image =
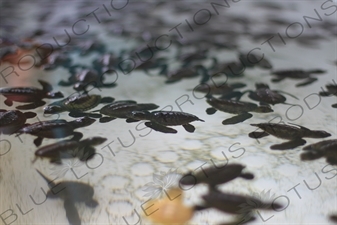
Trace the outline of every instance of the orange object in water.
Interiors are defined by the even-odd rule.
[[[154,199],[147,202],[143,207],[147,215],[143,216],[154,222],[154,224],[167,225],[181,225],[186,223],[192,218],[194,210],[193,207],[185,206],[182,200],[182,189],[177,188],[167,191],[162,199]]]

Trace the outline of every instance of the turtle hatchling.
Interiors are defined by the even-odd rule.
[[[201,119],[194,115],[188,113],[177,111],[151,111],[153,112],[145,111],[132,111],[129,115],[130,117],[136,121],[139,120],[148,120],[151,122],[145,122],[146,126],[151,128],[154,130],[165,133],[178,133],[175,129],[167,127],[168,126],[175,126],[182,125],[187,132],[193,133],[195,129],[195,127],[189,123],[195,121],[200,121],[204,122],[205,121]]]
[[[53,114],[60,113],[65,111],[69,111],[69,116],[74,117],[79,117],[88,116],[96,118],[100,118],[101,116],[100,114],[86,113],[84,112],[86,111],[94,108],[98,105],[102,103],[110,103],[114,101],[114,98],[110,97],[102,97],[99,95],[93,95],[83,94],[81,95],[71,96],[62,100],[53,103],[44,108],[44,113],[47,114]]]
[[[250,124],[263,130],[263,132],[258,132],[256,131],[249,133],[249,137],[258,139],[270,135],[272,135],[279,138],[289,140],[289,141],[281,144],[273,145],[270,148],[274,150],[283,150],[292,149],[305,144],[307,142],[302,138],[323,138],[331,136],[331,134],[325,131],[321,130],[311,130],[305,127],[298,125],[294,124],[288,125],[280,123],[262,123],[258,124]]]
[[[0,134],[5,134],[9,135],[14,133],[24,126],[29,124],[25,124],[26,120],[30,118],[34,118],[37,114],[33,112],[24,112],[24,113],[18,110],[9,110],[9,111],[1,109],[0,112]]]
[[[34,143],[37,147],[40,146],[44,138],[63,138],[68,136],[73,135],[73,140],[80,140],[84,134],[78,132],[74,132],[75,129],[88,126],[95,122],[95,119],[87,117],[82,117],[75,120],[67,122],[66,120],[53,120],[37,122],[27,126],[17,131],[18,135],[25,133],[33,135],[38,137],[34,141]]]
[[[52,86],[48,83],[44,81],[40,80],[37,81],[42,85],[43,89],[39,89],[34,87],[18,87],[0,88],[0,94],[7,98],[4,102],[7,106],[12,106],[14,102],[18,102],[31,103],[29,104],[24,105],[20,106],[15,107],[21,110],[34,109],[41,106],[45,104],[45,102],[41,99],[48,98],[52,99],[56,98],[60,98],[64,97],[62,93],[60,92],[52,92]]]

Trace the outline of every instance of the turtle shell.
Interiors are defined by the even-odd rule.
[[[79,95],[81,96],[76,96],[69,98],[65,99],[64,104],[63,104],[66,109],[72,111],[86,111],[96,107],[100,102],[101,100],[101,96],[99,95]]]
[[[25,124],[26,120],[26,116],[21,112],[17,110],[9,110],[11,111],[0,112],[0,133],[7,134],[11,134],[18,130],[19,129]]]

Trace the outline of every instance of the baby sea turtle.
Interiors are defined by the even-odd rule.
[[[65,140],[39,148],[35,153],[35,158],[33,162],[39,157],[44,158],[49,158],[51,163],[62,164],[60,159],[67,158],[77,158],[81,161],[86,161],[91,159],[94,155],[96,150],[93,146],[99,145],[105,142],[108,139],[101,137],[92,137],[80,141],[70,140]]]
[[[114,98],[110,97],[103,97],[103,99],[100,95],[96,95],[80,94],[82,95],[71,96],[62,100],[53,103],[44,108],[44,113],[47,114],[52,114],[59,113],[67,111],[70,111],[69,116],[74,117],[79,117],[88,116],[96,118],[98,118],[102,116],[100,114],[84,113],[86,111],[96,107],[98,105],[102,103],[110,103],[114,101]]]
[[[322,96],[328,96],[332,95],[337,96],[337,84],[335,83],[333,84],[328,84],[326,85],[327,91],[323,91],[319,93],[321,97]],[[337,103],[335,104],[332,105],[333,108],[337,108]]]
[[[254,175],[250,173],[243,173],[242,170],[246,167],[240,164],[229,164],[219,168],[217,167],[211,167],[203,169],[199,173],[193,174],[190,173],[183,176],[184,177],[180,180],[180,184],[185,185],[193,185],[201,183],[205,183],[212,187],[212,188],[220,184],[226,183],[238,177],[244,178],[245,179],[250,180],[254,178]]]
[[[52,86],[48,83],[44,81],[40,80],[37,81],[42,85],[43,89],[42,90],[34,87],[16,87],[4,88],[0,88],[0,94],[7,98],[4,102],[7,106],[12,106],[14,101],[17,102],[21,102],[30,103],[32,104],[28,104],[15,107],[18,109],[24,110],[37,108],[38,107],[43,105],[46,103],[41,99],[46,98],[60,98],[64,97],[62,93],[60,92],[52,92]]]
[[[253,197],[234,194],[224,193],[217,190],[211,190],[210,192],[205,195],[202,196],[202,198],[205,202],[207,208],[214,208],[226,213],[235,214],[241,214],[242,212],[242,204],[246,204],[250,206],[248,210],[261,209],[268,210],[272,210],[281,209],[282,207],[283,206],[274,202],[262,202],[262,201],[258,199]],[[253,204],[255,205],[248,204],[251,202],[255,203]]]
[[[323,157],[325,157],[327,162],[334,165],[337,165],[337,139],[332,139],[330,140],[326,140],[319,142],[306,146],[302,149],[306,151],[306,152],[301,154],[301,159],[305,161],[308,160],[314,160]]]
[[[136,121],[139,120],[148,120],[151,122],[145,122],[146,126],[151,128],[154,130],[165,133],[178,133],[175,129],[167,127],[168,126],[175,126],[182,125],[187,132],[193,133],[195,129],[195,127],[188,123],[195,121],[200,121],[204,122],[205,121],[201,119],[194,115],[188,113],[177,111],[154,111],[150,112],[146,111],[132,111],[129,115],[130,117]]]
[[[7,110],[0,109],[0,134],[5,134],[9,135],[14,133],[25,125],[29,125],[25,124],[26,120],[30,118],[34,118],[37,114],[33,112],[28,112],[22,113],[21,111],[15,110],[11,110],[7,111]]]
[[[255,85],[256,89],[255,91],[247,90],[249,91],[244,91],[242,94],[249,92],[249,96],[248,97],[253,100],[261,102],[260,103],[260,105],[269,105],[269,104],[273,105],[283,103],[285,103],[286,99],[283,95],[279,94],[282,93],[284,93],[289,95],[297,99],[299,98],[279,90],[271,90],[267,84],[261,83],[256,83]]]
[[[68,136],[73,135],[73,140],[78,140],[82,138],[83,134],[78,132],[74,132],[75,129],[88,126],[95,122],[95,119],[87,117],[83,117],[72,121],[67,122],[66,120],[56,120],[42,121],[34,123],[23,128],[18,131],[18,135],[25,133],[33,135],[38,137],[34,141],[34,143],[37,147],[40,146],[44,138],[63,138]]]
[[[113,103],[109,104],[105,106],[99,110],[100,113],[107,116],[108,117],[103,117],[98,120],[102,123],[104,123],[109,122],[117,118],[122,118],[127,119],[127,122],[134,122],[139,120],[134,120],[127,115],[134,110],[140,111],[143,110],[153,110],[158,108],[160,106],[150,103],[144,103],[140,104],[135,101],[131,100],[123,100],[121,101],[117,101]]]
[[[217,110],[233,114],[238,114],[238,115],[228,119],[222,121],[222,125],[236,124],[244,121],[252,117],[253,115],[248,112],[251,112],[268,113],[273,111],[270,107],[266,106],[259,106],[253,103],[234,100],[223,99],[219,99],[212,97],[211,97],[206,100],[206,102],[212,106],[211,108],[207,108],[206,111],[207,114],[210,115],[214,114]]]
[[[105,74],[109,74],[111,72],[107,71],[100,73],[97,71],[93,69],[84,69],[81,71],[77,73],[76,70],[79,66],[77,65],[70,68],[71,74],[72,74],[68,80],[69,81],[63,81],[63,80],[59,82],[59,85],[64,86],[69,86],[74,85],[73,88],[77,91],[82,91],[86,92],[86,88],[90,85],[91,85],[98,88],[100,87],[104,87],[108,88],[117,86],[115,82],[109,83],[103,83],[105,77],[104,76]]]
[[[250,124],[263,130],[263,132],[256,132],[256,131],[249,133],[249,137],[258,139],[266,136],[271,135],[282,139],[291,140],[282,144],[272,145],[270,148],[274,150],[283,150],[292,149],[305,144],[307,142],[302,138],[323,138],[331,136],[331,134],[321,130],[311,130],[305,127],[299,125],[293,124],[289,125],[276,123],[262,123],[258,124]]]
[[[57,183],[43,175],[40,171],[36,170],[48,184],[50,189],[45,196],[48,198],[61,198],[64,202],[64,207],[66,212],[66,216],[70,225],[81,225],[81,221],[80,216],[76,208],[75,203],[79,203],[83,202],[89,207],[95,208],[94,207],[98,206],[98,202],[93,198],[94,194],[94,190],[93,187],[85,183],[73,181],[64,181]]]
[[[276,76],[276,78],[274,78],[273,77],[272,82],[279,82],[285,79],[285,78],[296,79],[306,79],[306,81],[305,82],[296,84],[296,88],[297,87],[308,85],[312,83],[318,79],[314,77],[311,76],[314,74],[321,74],[326,72],[326,71],[321,69],[303,70],[298,69],[294,69],[292,70],[282,70],[272,71],[272,73],[271,74]]]

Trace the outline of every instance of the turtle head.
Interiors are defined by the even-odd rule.
[[[48,105],[50,106],[46,106],[43,110],[44,110],[44,114],[52,114],[59,113],[64,111],[62,107],[57,105]]]
[[[127,115],[129,116],[129,117],[133,119],[140,120],[148,120],[151,114],[150,112],[146,111],[133,111]]]
[[[331,136],[331,134],[325,131],[321,130],[305,130],[305,137],[314,138],[323,138]]]
[[[88,142],[88,144],[92,145],[96,146],[94,145],[99,145],[103,143],[107,140],[107,138],[101,137],[93,137],[86,139]]]
[[[262,83],[256,83],[255,85],[256,89],[269,89],[269,88],[268,84]]]
[[[85,127],[90,125],[94,123],[96,120],[92,118],[85,116],[86,117],[82,117],[77,119],[71,122],[73,122],[77,124],[76,128],[77,127]]]
[[[48,98],[62,98],[65,96],[60,92],[48,92],[47,94]]]

